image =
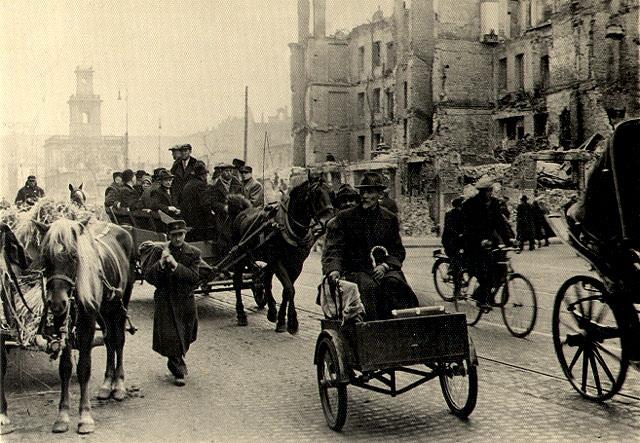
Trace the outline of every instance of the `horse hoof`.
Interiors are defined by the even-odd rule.
[[[57,420],[54,424],[52,430],[53,433],[64,433],[68,431],[69,427],[69,421],[61,420]]]
[[[10,433],[14,431],[15,430],[11,423],[11,421],[7,415],[3,413],[4,414],[0,414],[0,435],[5,435]]]
[[[248,326],[248,321],[246,316],[242,317],[238,317],[237,320],[237,325],[240,326],[245,327],[243,326]]]
[[[277,323],[275,331],[278,333],[283,333],[287,331],[286,325],[283,323]]]
[[[97,397],[98,400],[106,400],[110,399],[112,393],[112,389],[111,388],[101,387],[98,392]]]
[[[114,400],[118,401],[122,401],[126,399],[127,395],[127,393],[125,389],[114,389],[113,394],[113,396]]]
[[[77,429],[78,434],[89,434],[94,432],[95,430],[95,423],[93,419],[85,419],[85,420],[79,423],[78,426],[78,431]]]
[[[273,310],[269,309],[267,313],[267,318],[269,322],[274,323],[277,321],[277,314],[276,310]]]

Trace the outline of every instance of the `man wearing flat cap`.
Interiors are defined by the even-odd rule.
[[[32,206],[41,198],[45,196],[44,190],[37,185],[37,180],[35,176],[32,175],[28,177],[24,187],[19,190],[16,196],[15,202],[16,206],[21,206],[23,205]]]
[[[179,386],[183,386],[188,372],[185,357],[190,346],[196,339],[198,326],[197,309],[194,296],[194,291],[200,283],[199,268],[201,254],[199,250],[185,242],[187,227],[184,221],[176,220],[168,225],[169,242],[162,245],[160,252],[154,255],[150,265],[145,265],[145,280],[156,287],[154,298],[154,307],[153,350],[168,359],[167,365],[174,378],[174,383]]]
[[[245,197],[250,200],[251,204],[256,208],[260,208],[264,207],[264,190],[263,185],[252,177],[252,167],[245,165],[238,168],[242,179]]]
[[[174,178],[171,192],[174,200],[173,205],[181,209],[181,200],[182,191],[184,187],[194,173],[194,167],[198,160],[191,156],[192,148],[190,144],[184,144],[179,146],[179,150],[180,154],[179,158],[175,160],[173,165],[170,171]]]
[[[379,201],[385,188],[381,175],[374,172],[366,172],[357,188],[360,192],[361,200],[357,206],[342,210],[328,225],[326,244],[322,258],[323,272],[333,284],[340,278],[357,283],[366,312],[366,320],[389,319],[393,309],[404,309],[418,306],[417,297],[407,283],[401,268],[405,257],[405,252],[400,235],[398,218],[388,210],[380,206]]]
[[[470,271],[478,280],[478,286],[472,297],[482,306],[486,306],[492,303],[489,299],[495,276],[491,251],[501,245],[511,245],[510,229],[502,214],[499,200],[492,195],[493,189],[493,181],[487,177],[482,177],[475,186],[479,193],[465,200],[462,206],[462,214],[464,255],[469,265]]]
[[[184,219],[188,226],[193,228],[188,237],[188,241],[212,240],[215,234],[213,216],[212,212],[213,208],[213,196],[207,183],[208,171],[204,163],[200,161],[194,165],[194,174],[190,178],[183,190],[181,198],[182,206],[182,214]]]

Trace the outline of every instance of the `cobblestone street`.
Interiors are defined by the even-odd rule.
[[[296,336],[275,333],[261,311],[249,315],[250,327],[236,327],[231,295],[223,293],[199,301],[200,326],[198,339],[188,356],[190,374],[186,388],[177,388],[171,383],[164,361],[150,350],[153,304],[149,285],[137,286],[130,309],[141,332],[128,339],[126,365],[130,397],[122,403],[93,401],[98,431],[86,441],[316,441],[355,440],[457,441],[630,441],[640,439],[640,400],[621,395],[601,406],[582,400],[562,377],[548,337],[543,333],[549,322],[539,322],[538,332],[525,341],[510,337],[504,328],[485,321],[470,329],[480,355],[478,404],[470,419],[462,422],[449,413],[436,380],[395,399],[349,387],[349,415],[344,431],[338,435],[327,428],[321,411],[312,359],[319,326],[319,312],[313,304],[313,271],[318,265],[318,256],[314,254],[306,265],[298,296],[302,331]],[[3,437],[6,442],[77,440],[75,432],[60,436],[49,433],[57,407],[57,394],[50,391],[38,396],[45,383],[56,389],[57,369],[42,354],[18,358],[18,366],[41,382],[35,382],[23,373],[17,377],[15,364],[9,368],[13,385],[20,380],[28,393],[10,391],[10,411],[17,430]],[[93,390],[101,380],[104,350],[94,351]],[[559,260],[566,252],[562,247],[528,256],[527,260],[545,260],[544,254],[557,255]],[[632,396],[637,393],[638,373],[631,373],[623,392]],[[427,259],[413,256],[407,263],[408,270],[421,264],[431,267]],[[426,255],[430,250],[415,250],[414,255]],[[73,399],[77,403],[78,391],[75,385]],[[533,274],[534,285],[542,281]]]

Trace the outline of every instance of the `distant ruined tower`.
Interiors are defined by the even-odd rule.
[[[70,131],[69,135],[72,137],[101,137],[101,121],[100,108],[102,100],[99,95],[94,94],[93,87],[93,68],[82,69],[78,66],[75,71],[76,77],[76,94],[71,96],[68,102],[70,110]]]

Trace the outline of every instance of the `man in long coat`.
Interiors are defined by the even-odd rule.
[[[212,212],[213,206],[212,194],[207,184],[207,178],[208,172],[203,162],[197,162],[194,168],[194,174],[184,187],[181,198],[182,204],[182,209],[181,213],[187,225],[194,229],[188,234],[189,241],[195,241],[213,239],[214,235],[213,216]]]
[[[215,214],[215,228],[221,247],[231,244],[231,224],[228,219],[227,208],[227,199],[228,195],[235,194],[244,195],[244,189],[241,182],[235,176],[233,172],[235,170],[233,165],[223,163],[217,166],[220,173],[211,186],[212,204],[213,210]]]
[[[180,200],[183,188],[194,174],[194,168],[198,160],[191,156],[192,147],[189,143],[179,146],[180,157],[175,160],[170,172],[174,177],[174,179],[171,190],[172,195],[174,200],[173,205],[180,209],[182,204]]]
[[[529,250],[535,250],[535,228],[536,230],[534,211],[532,205],[528,203],[528,197],[524,194],[521,198],[521,202],[517,208],[516,228],[517,232],[517,238],[519,242],[519,251],[521,252],[524,248],[525,242],[529,242]]]
[[[154,254],[154,258],[148,260],[149,264],[145,263],[145,280],[156,287],[154,298],[154,310],[153,350],[163,356],[168,358],[167,366],[175,378],[175,384],[182,387],[185,383],[185,378],[188,372],[185,357],[190,346],[197,338],[198,320],[194,292],[200,281],[199,276],[200,251],[194,247],[185,242],[186,224],[181,219],[169,224],[169,232],[170,242],[162,246],[160,254]]]
[[[418,303],[417,297],[408,285],[401,269],[405,254],[399,231],[399,222],[397,217],[378,203],[385,187],[379,174],[366,172],[361,182],[357,187],[360,191],[362,199],[358,206],[342,210],[329,224],[326,243],[322,258],[323,273],[333,282],[341,277],[358,285],[368,320],[391,318],[391,310],[416,307]],[[383,253],[375,258],[374,248]]]
[[[475,186],[478,190],[478,194],[466,200],[462,205],[464,255],[471,272],[477,278],[479,285],[472,297],[482,305],[490,304],[489,295],[495,279],[494,267],[491,250],[501,244],[510,245],[511,241],[509,237],[510,230],[501,211],[498,199],[492,196],[493,188],[493,182],[488,178],[481,178]]]

